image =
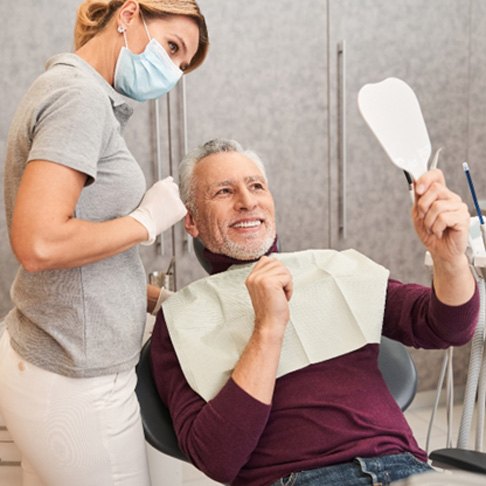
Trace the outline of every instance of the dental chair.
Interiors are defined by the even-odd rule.
[[[138,379],[136,391],[140,405],[142,421],[147,442],[157,450],[172,457],[185,461],[190,462],[180,449],[172,424],[169,412],[159,397],[152,374],[150,356],[150,348],[151,340],[149,339],[145,344],[141,352],[140,360],[136,368]],[[396,341],[382,337],[379,355],[379,367],[387,385],[400,408],[404,410],[410,405],[415,395],[417,386],[417,372],[411,357],[405,346]],[[210,274],[212,269],[210,264],[204,255],[204,248],[198,239],[194,239],[193,244],[196,256],[204,269]]]

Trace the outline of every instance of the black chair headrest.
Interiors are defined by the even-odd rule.
[[[193,238],[193,245],[196,257],[201,265],[206,271],[209,274],[211,274],[213,270],[213,267],[206,257],[205,252],[206,250],[204,246],[201,241],[197,238]]]

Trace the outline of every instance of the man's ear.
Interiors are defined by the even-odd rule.
[[[185,229],[189,235],[195,238],[199,235],[199,230],[198,232],[197,226],[191,213],[190,214],[189,210],[185,217],[184,221],[184,225]]]

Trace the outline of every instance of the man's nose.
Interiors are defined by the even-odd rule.
[[[246,188],[240,191],[239,191],[236,203],[237,210],[251,210],[256,206],[257,202],[256,198],[253,193]]]

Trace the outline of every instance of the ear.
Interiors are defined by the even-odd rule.
[[[197,226],[191,213],[189,212],[188,212],[185,217],[184,222],[184,226],[187,233],[194,238],[196,238],[199,234],[199,230],[198,232]]]
[[[118,14],[118,24],[127,27],[135,20],[138,19],[140,10],[138,2],[131,0],[127,0],[120,8]]]

